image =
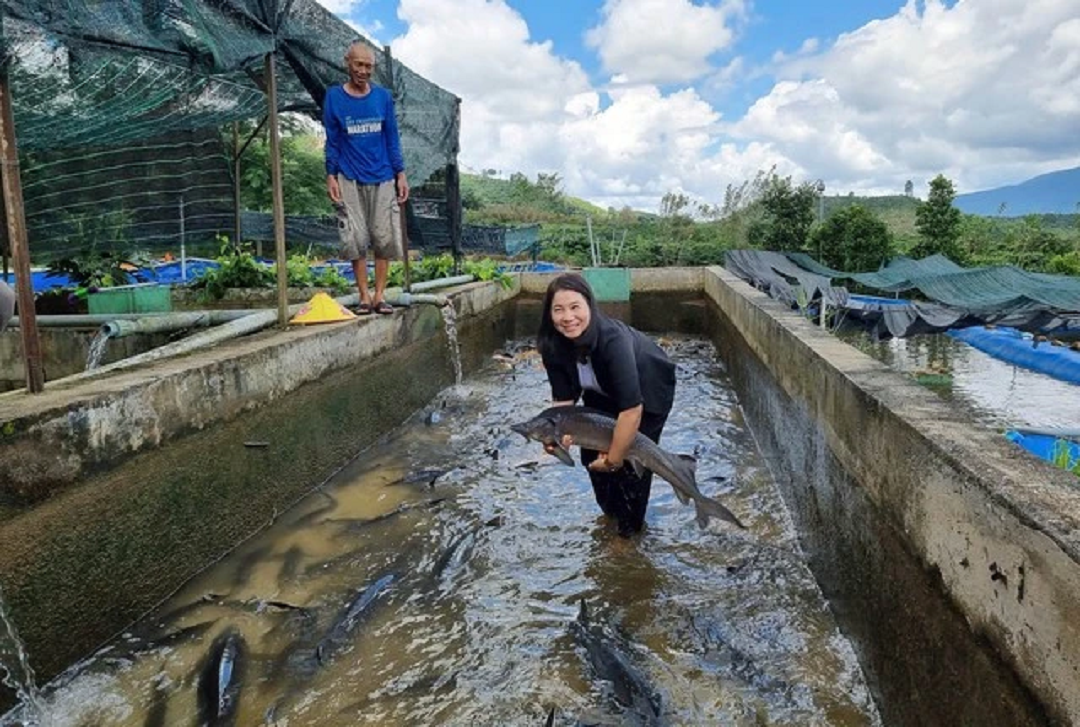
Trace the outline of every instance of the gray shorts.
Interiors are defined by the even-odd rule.
[[[397,200],[395,185],[392,180],[377,184],[359,184],[339,174],[338,180],[343,202],[336,206],[341,246],[340,253],[341,259],[354,260],[366,256],[369,248],[373,251],[376,259],[399,260],[403,258],[403,251],[400,206]]]

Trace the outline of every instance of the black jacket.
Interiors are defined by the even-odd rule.
[[[576,401],[583,393],[577,370],[577,362],[585,358],[590,361],[598,384],[607,396],[594,391],[584,391],[584,404],[615,414],[643,403],[644,412],[665,415],[671,410],[675,388],[675,367],[664,351],[648,336],[618,320],[594,314],[589,327],[576,342],[556,334],[556,345],[542,355],[555,401]]]

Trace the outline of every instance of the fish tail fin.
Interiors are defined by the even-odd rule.
[[[673,460],[672,465],[676,472],[676,476],[691,482],[696,482],[696,460],[693,456],[682,454],[677,454]],[[689,496],[677,487],[673,487],[675,493],[681,504],[686,506],[689,502]]]
[[[695,499],[696,516],[696,520],[701,528],[707,527],[710,517],[715,517],[735,525],[743,530],[747,527],[738,519],[736,515],[723,505],[714,499],[706,497],[699,499]]]

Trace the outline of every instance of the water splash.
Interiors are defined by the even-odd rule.
[[[109,332],[103,327],[95,335],[90,344],[86,367],[87,371],[95,369],[100,365],[102,359],[110,337]]]
[[[14,690],[22,708],[21,724],[28,726],[40,724],[42,711],[40,697],[35,681],[35,675],[29,663],[28,655],[9,614],[0,590],[0,683]]]
[[[453,305],[445,305],[440,308],[442,314],[455,375],[455,386],[460,385],[463,379],[461,355],[456,323],[456,312]]]

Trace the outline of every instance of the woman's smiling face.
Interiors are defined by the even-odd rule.
[[[556,330],[565,337],[572,340],[577,338],[587,329],[591,319],[591,312],[587,301],[584,296],[575,291],[567,290],[558,290],[552,298],[551,311],[552,322]]]

